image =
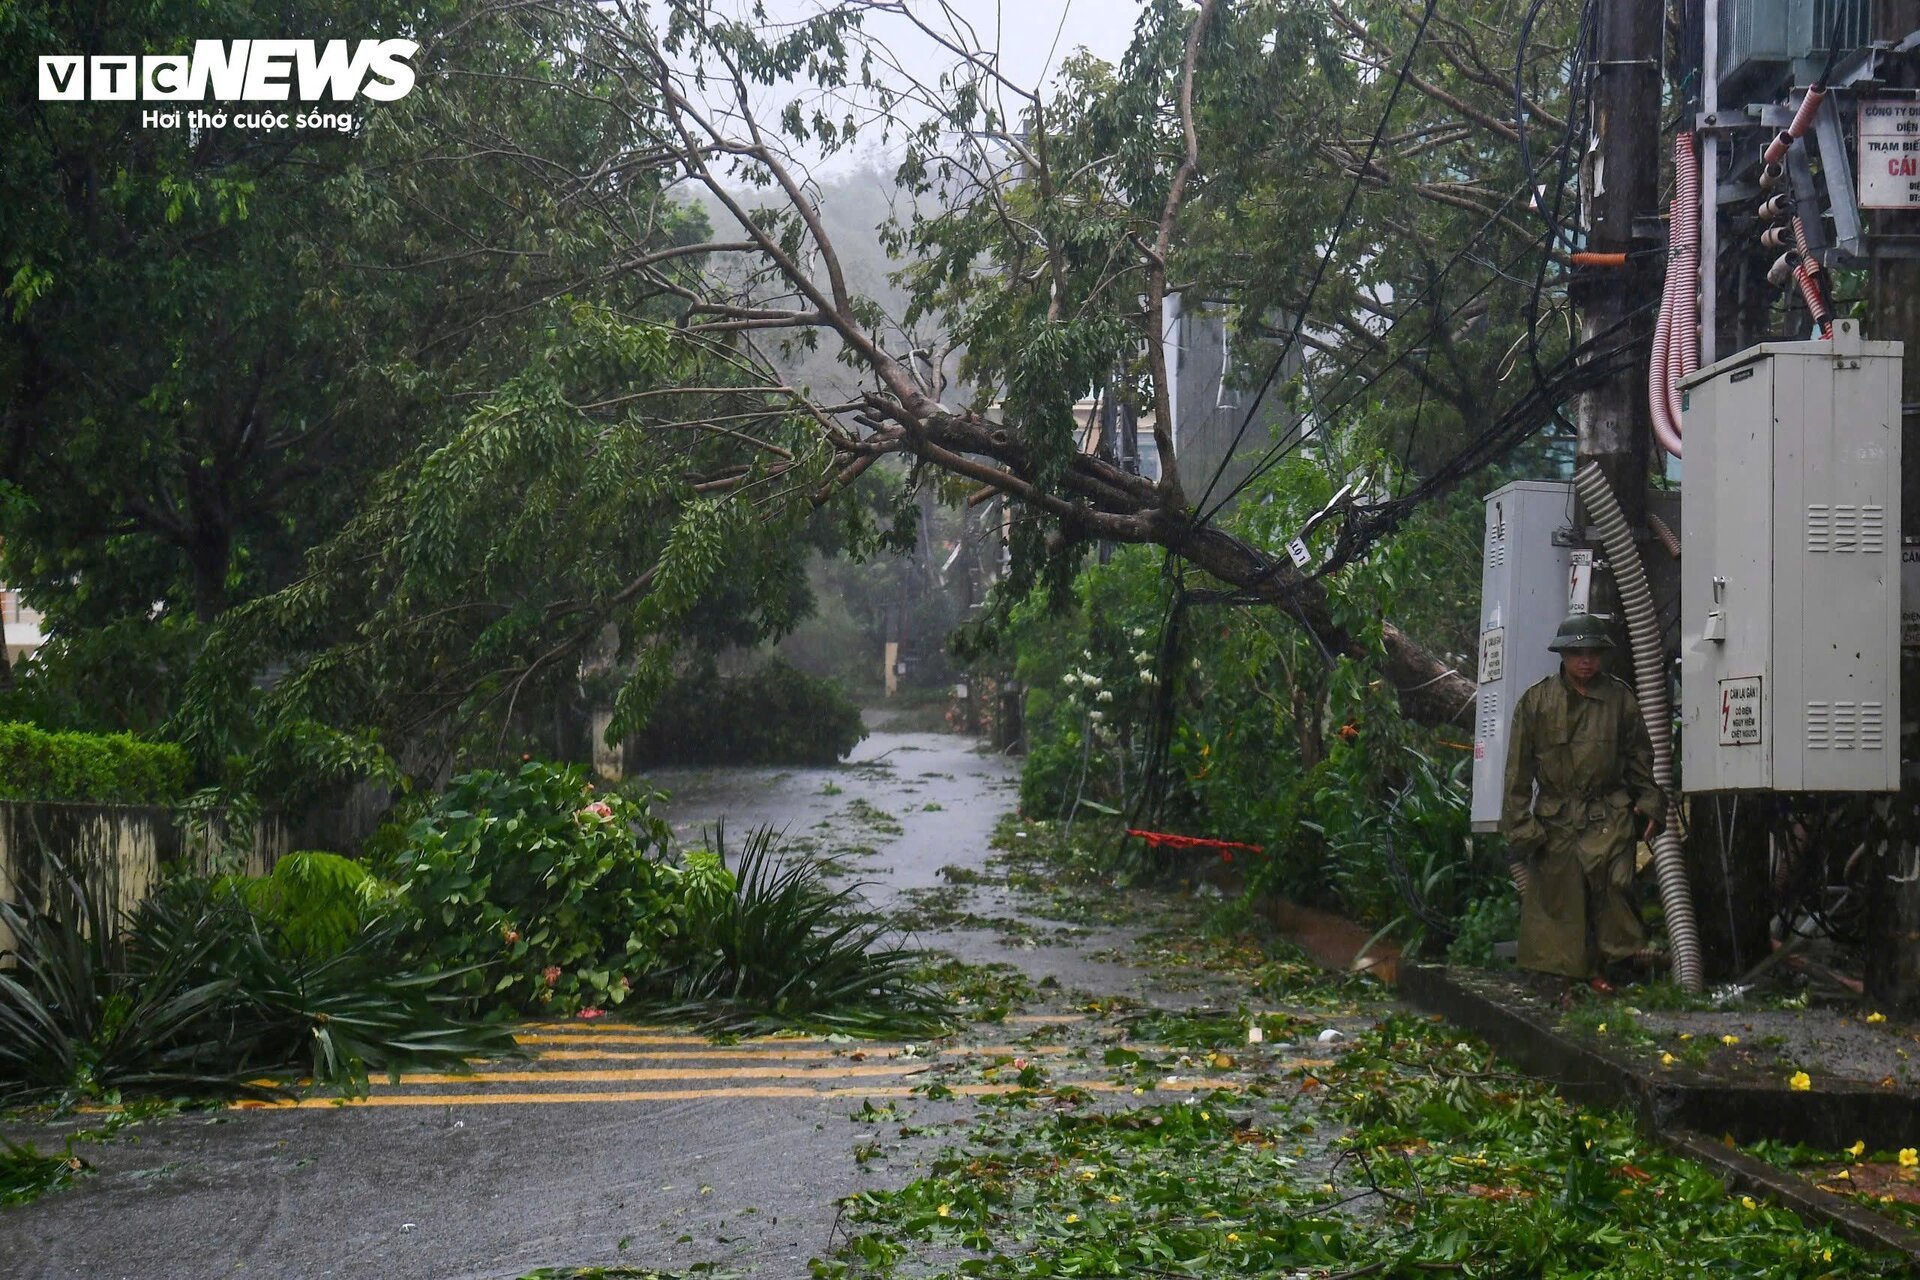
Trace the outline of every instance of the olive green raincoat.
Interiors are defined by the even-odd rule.
[[[1581,978],[1593,976],[1599,963],[1629,957],[1642,947],[1643,932],[1631,899],[1636,834],[1647,822],[1664,818],[1664,799],[1653,779],[1651,744],[1632,690],[1617,678],[1600,674],[1583,693],[1561,671],[1527,689],[1515,710],[1507,756],[1501,828],[1516,858],[1524,858],[1531,880],[1521,910],[1519,964],[1524,968]]]

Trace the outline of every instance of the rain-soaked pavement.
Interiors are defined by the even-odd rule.
[[[724,817],[730,842],[761,822],[783,828],[790,841],[866,883],[870,900],[915,922],[918,942],[973,961],[1013,963],[1053,995],[1045,1012],[974,1030],[941,1047],[787,1041],[712,1048],[696,1037],[605,1023],[529,1029],[532,1063],[505,1063],[478,1077],[415,1077],[397,1089],[377,1084],[369,1105],[205,1111],[149,1122],[81,1152],[97,1171],[74,1189],[0,1214],[0,1276],[148,1280],[190,1277],[381,1278],[518,1277],[538,1267],[627,1264],[673,1270],[708,1262],[726,1273],[800,1277],[831,1245],[838,1199],[878,1177],[896,1185],[916,1175],[933,1146],[903,1145],[877,1170],[857,1159],[851,1114],[867,1097],[900,1098],[921,1125],[964,1116],[993,1073],[971,1071],[950,1100],[908,1093],[926,1072],[953,1073],[970,1049],[992,1050],[1044,1020],[1071,1021],[1066,991],[1192,1002],[1193,992],[1154,992],[1151,974],[1121,962],[1127,928],[1030,920],[1004,884],[982,883],[994,824],[1016,805],[1017,764],[952,735],[875,732],[838,768],[665,771],[655,781],[674,795],[667,812],[687,843]],[[48,1133],[15,1131],[45,1145]]]

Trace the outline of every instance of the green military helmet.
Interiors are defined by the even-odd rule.
[[[1557,653],[1569,650],[1601,650],[1615,647],[1603,621],[1590,613],[1574,610],[1563,620],[1549,646],[1550,650]]]

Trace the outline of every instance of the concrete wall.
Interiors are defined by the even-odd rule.
[[[111,904],[116,918],[136,909],[171,868],[265,874],[289,847],[285,827],[273,821],[242,829],[219,819],[202,827],[182,827],[169,809],[140,806],[0,801],[0,895],[17,900],[28,895],[44,902],[44,886],[59,865],[80,878],[97,901]],[[0,951],[11,948],[11,936],[0,926]]]

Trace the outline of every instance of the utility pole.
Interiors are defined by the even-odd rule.
[[[1591,63],[1595,134],[1590,146],[1582,138],[1581,203],[1589,253],[1626,254],[1648,246],[1635,236],[1635,222],[1656,213],[1660,167],[1661,45],[1664,35],[1664,0],[1600,0]],[[1643,359],[1583,396],[1577,412],[1577,462],[1599,462],[1630,524],[1638,530],[1645,525],[1645,493],[1651,424],[1647,408],[1647,361]],[[1626,268],[1595,268],[1576,290],[1583,340],[1609,332],[1655,291],[1654,278],[1642,259],[1628,258]],[[1631,335],[1640,346],[1650,344],[1652,320],[1644,315],[1633,321]],[[1612,612],[1610,592],[1594,609]]]
[[[1893,799],[1891,848],[1870,868],[1869,935],[1865,981],[1869,997],[1890,1007],[1920,1008],[1920,881],[1911,880],[1902,850],[1920,843],[1920,789],[1903,780],[1902,790]],[[1920,294],[1920,259],[1874,255],[1870,266],[1866,334],[1871,339],[1903,341],[1901,448],[1901,525],[1903,561],[1920,547]],[[1920,723],[1920,662],[1903,652],[1901,660],[1901,757],[1904,773],[1920,755],[1920,743],[1905,728]],[[1874,0],[1871,34],[1875,41],[1898,42],[1920,26],[1920,0]],[[1914,215],[1903,211],[1868,214],[1869,248],[1890,244],[1894,235],[1912,235]],[[1920,78],[1911,57],[1885,70],[1889,88],[1920,88]]]

